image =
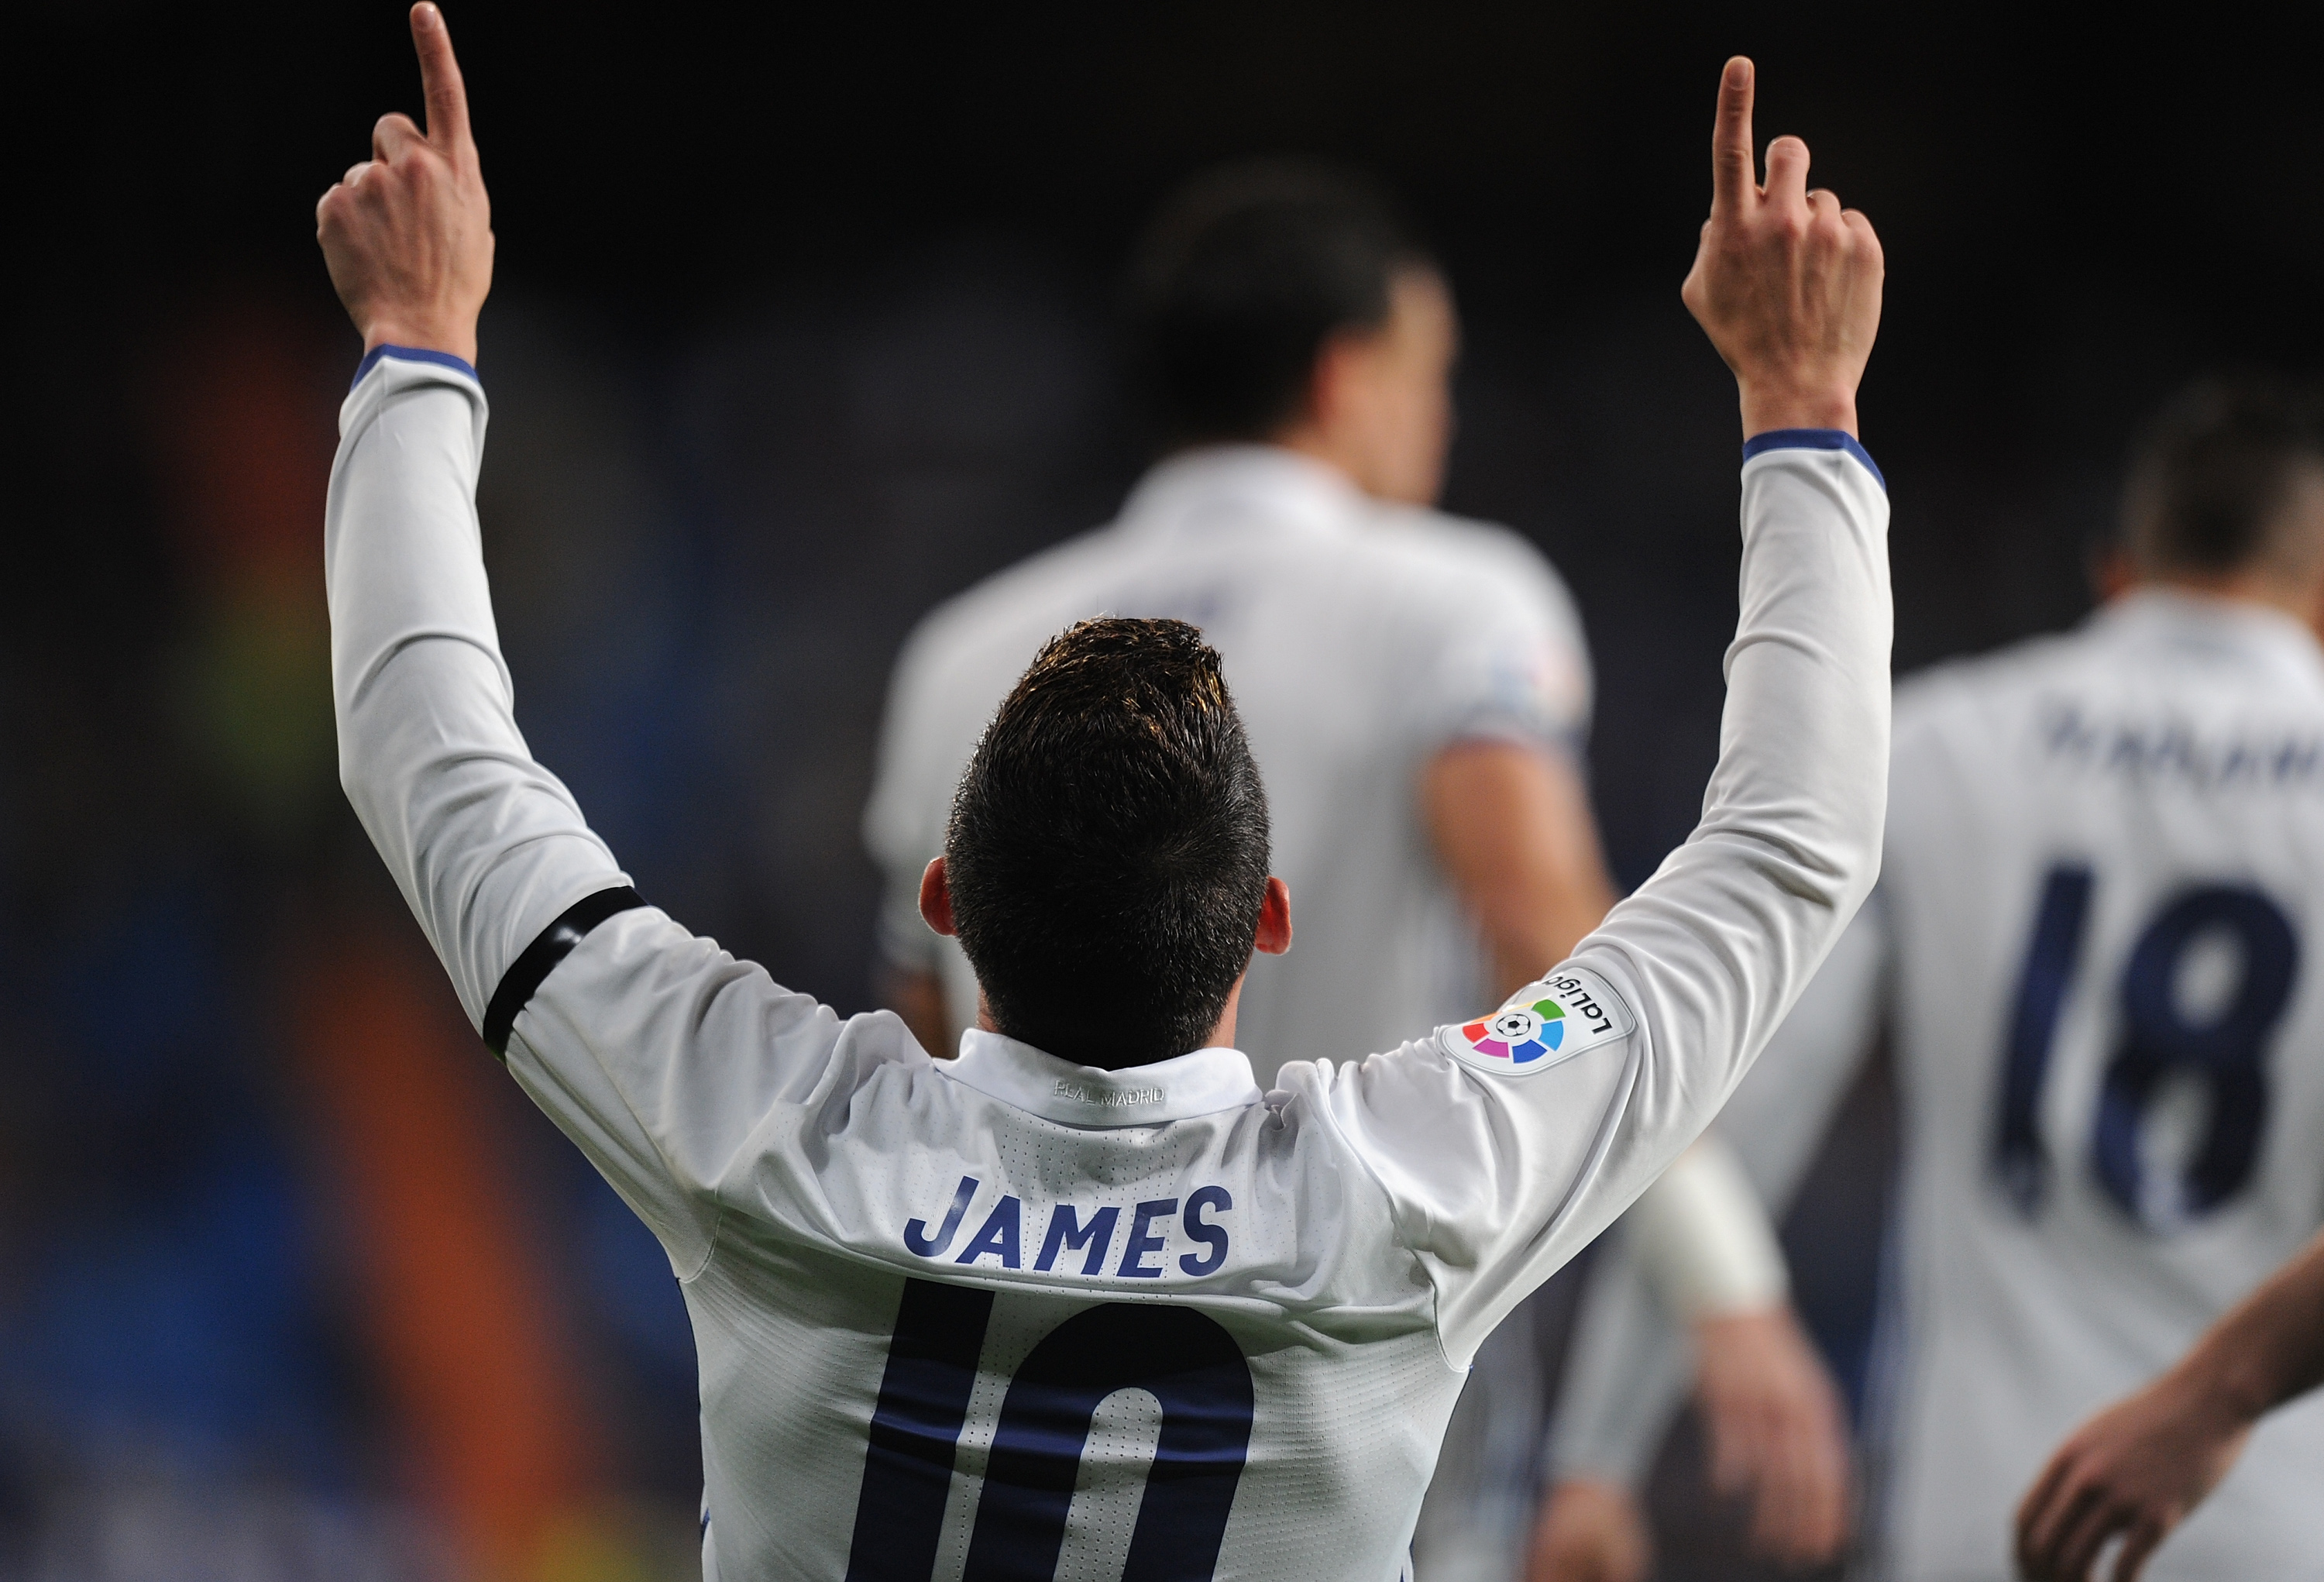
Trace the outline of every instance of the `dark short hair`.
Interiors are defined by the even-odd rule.
[[[1388,319],[1396,273],[1432,263],[1426,246],[1391,199],[1366,178],[1319,162],[1276,160],[1225,166],[1194,180],[1162,207],[1133,255],[1126,291],[1131,357],[1139,384],[1166,444],[1264,439],[1299,415],[1318,355],[1334,332],[1379,328]]]
[[[2133,453],[2121,514],[2124,545],[2143,570],[2225,574],[2273,563],[2298,571],[2311,564],[2324,544],[2303,541],[2283,511],[2303,469],[2324,467],[2324,416],[2313,388],[2258,372],[2202,378],[2178,393],[2150,423]]]
[[[1168,1059],[1203,1046],[1250,961],[1268,877],[1269,826],[1263,786],[1215,652],[1192,626],[1175,620],[1106,618],[1082,622],[1048,642],[1001,705],[972,757],[954,797],[945,846],[954,924],[999,1031],[1066,1060],[1112,1069]]]

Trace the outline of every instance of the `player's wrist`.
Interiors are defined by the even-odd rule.
[[[1553,1476],[1547,1487],[1552,1500],[1563,1503],[1622,1511],[1636,1509],[1638,1496],[1623,1478],[1605,1469],[1578,1467]]]
[[[364,351],[366,356],[384,346],[446,353],[473,366],[476,361],[476,335],[473,319],[465,324],[425,317],[383,318],[370,319],[364,329]]]
[[[2268,1369],[2246,1348],[2204,1343],[2161,1378],[2156,1387],[2171,1417],[2220,1437],[2249,1427],[2276,1404],[2282,1394]]]
[[[1834,430],[1860,438],[1853,386],[1803,387],[1786,384],[1761,385],[1738,380],[1739,402],[1745,441],[1765,433],[1787,430]]]

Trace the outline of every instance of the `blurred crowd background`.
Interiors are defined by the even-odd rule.
[[[1711,88],[1729,52],[1761,62],[1760,133],[1806,135],[1821,180],[1874,216],[1891,261],[1887,318],[1862,402],[1864,437],[1893,486],[1900,671],[2078,619],[2132,425],[2177,380],[2222,363],[2314,368],[2324,328],[2324,110],[2292,42],[2255,14],[2044,32],[2031,10],[1197,3],[1104,10],[447,6],[468,78],[501,249],[479,363],[494,410],[481,508],[521,722],[653,901],[848,1013],[869,1007],[874,878],[856,837],[889,662],[914,619],[979,575],[1107,517],[1147,458],[1111,337],[1113,271],[1144,213],[1176,180],[1219,157],[1291,149],[1340,157],[1393,182],[1440,244],[1467,320],[1448,508],[1509,523],[1544,546],[1580,596],[1600,679],[1591,780],[1617,874],[1635,884],[1690,828],[1714,751],[1736,568],[1733,387],[1676,301],[1705,203]],[[654,1242],[504,1079],[468,1029],[336,787],[318,548],[337,404],[359,354],[312,246],[312,205],[389,108],[420,108],[400,4],[188,8],[101,0],[10,21],[6,621],[0,623],[0,1577],[631,1579],[687,1574],[698,1477],[691,1342]],[[1787,1232],[1805,1312],[1861,1407],[1884,1216],[1886,1090],[1868,1077]],[[1703,1496],[1682,1424],[1655,1485],[1665,1577],[1732,1575],[1730,1516]]]

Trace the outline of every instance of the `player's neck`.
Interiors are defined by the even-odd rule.
[[[1200,1048],[1233,1048],[1237,1027],[1240,996],[1243,980],[1239,978],[1231,990],[1222,1013]],[[986,998],[980,986],[975,1024],[980,1030],[1005,1037],[1012,1036],[996,1023]],[[1078,1061],[1075,1051],[1044,1050],[1056,1058],[1111,1070],[1132,1069],[1140,1064],[1155,1064],[1158,1061],[1137,1062],[1117,1065],[1100,1060]]]
[[[1287,426],[1268,439],[1270,444],[1325,465],[1360,490],[1373,494],[1362,474],[1360,454],[1351,454],[1351,448],[1335,442],[1335,437],[1314,421],[1300,421]]]
[[[2255,569],[2216,574],[2176,570],[2153,576],[2137,586],[2165,588],[2177,593],[2225,603],[2248,605],[2292,615],[2324,640],[2324,589],[2309,579],[2292,579]]]

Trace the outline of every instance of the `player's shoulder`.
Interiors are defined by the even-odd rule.
[[[996,571],[931,608],[914,626],[899,658],[899,677],[930,684],[945,677],[978,676],[995,657],[1013,658],[1010,677],[1020,671],[1032,649],[1084,610],[1091,587],[1099,585],[1123,550],[1123,539],[1115,526],[1090,529]]]
[[[1443,569],[1447,575],[1499,578],[1530,576],[1555,579],[1556,574],[1544,552],[1524,535],[1503,524],[1465,517],[1428,507],[1382,501],[1367,501],[1362,524],[1366,540],[1379,546],[1383,555]]]
[[[2096,660],[2083,629],[2023,639],[1985,652],[1941,660],[1897,680],[1894,694],[1893,735],[1899,746],[1945,737],[1955,731],[1986,729],[1996,717],[2019,708],[2050,686],[2088,669]]]
[[[1083,597],[1085,585],[1102,574],[1120,551],[1122,537],[1112,524],[1086,530],[991,573],[930,609],[916,628],[915,640],[937,648],[972,648],[1000,633],[1010,633],[1028,620],[1028,612],[1055,603],[1074,603]]]
[[[1483,603],[1515,602],[1563,624],[1578,625],[1578,614],[1572,594],[1546,554],[1530,540],[1508,527],[1424,507],[1369,501],[1354,538],[1355,551],[1369,574],[1399,600],[1414,604],[1438,599],[1471,608]]]

